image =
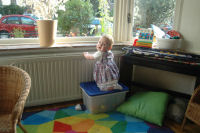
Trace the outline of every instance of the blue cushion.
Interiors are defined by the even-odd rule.
[[[114,89],[116,90],[106,91],[99,91],[101,90],[97,87],[96,82],[82,82],[84,83],[80,83],[81,88],[84,89],[85,92],[90,96],[94,96],[107,94],[119,92],[126,91],[128,91],[128,87],[127,87],[121,83],[118,83],[122,86],[123,90],[118,90]]]

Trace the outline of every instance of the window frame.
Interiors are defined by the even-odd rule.
[[[134,0],[115,0],[114,7],[114,15],[113,32],[113,36],[115,43],[132,43],[134,39],[134,37],[132,36],[133,14]],[[100,36],[95,36],[91,37],[56,37],[56,42],[59,43],[83,43],[95,43],[99,40]],[[0,40],[1,42],[0,44],[10,45],[30,43],[39,43],[39,39],[37,38],[19,38],[15,39],[2,39]],[[183,4],[183,0],[176,0],[175,18],[174,27],[172,27],[176,30],[179,30],[180,21],[181,17],[182,8]]]

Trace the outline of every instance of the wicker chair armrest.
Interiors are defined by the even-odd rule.
[[[23,89],[17,102],[15,105],[13,110],[12,111],[12,115],[13,113],[12,117],[14,117],[11,119],[15,120],[19,120],[17,119],[21,118],[21,116],[23,112],[24,106],[30,90],[31,84],[31,80],[28,74],[27,73],[23,73],[25,74],[25,80],[24,89]]]
[[[25,102],[23,101],[19,102],[17,102],[12,112],[12,118],[15,122],[16,121],[21,118],[21,116],[23,112]]]
[[[16,103],[14,108],[12,112],[13,115],[12,116],[13,118],[11,119],[15,120],[19,120],[17,119],[21,118],[21,116],[23,112],[24,107],[26,100],[26,99],[28,95],[28,93],[19,98],[18,102]]]

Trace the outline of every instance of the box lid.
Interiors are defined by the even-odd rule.
[[[94,96],[107,94],[119,92],[128,91],[129,90],[128,87],[127,87],[121,83],[119,83],[122,87],[124,89],[120,90],[115,90],[117,89],[110,91],[100,91],[100,90],[97,86],[95,82],[82,82],[84,83],[80,83],[80,87],[90,96]]]

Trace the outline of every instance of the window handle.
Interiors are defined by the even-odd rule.
[[[131,23],[131,14],[129,13],[128,12],[127,17],[128,23]]]

